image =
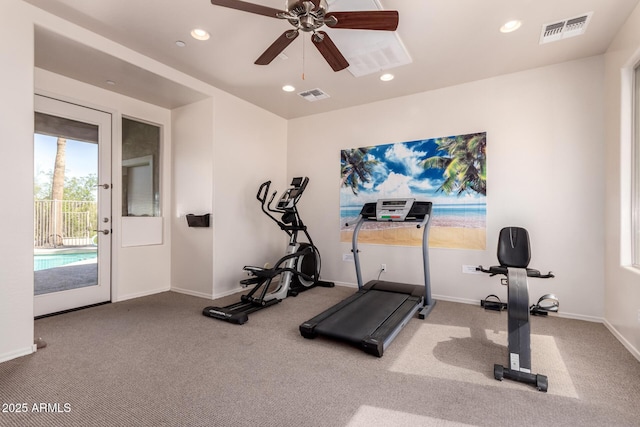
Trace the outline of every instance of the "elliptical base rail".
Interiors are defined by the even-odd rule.
[[[222,307],[208,306],[203,309],[203,315],[235,324],[242,325],[248,321],[248,315],[254,312],[278,303],[282,300],[277,299],[273,299],[262,304],[257,304],[250,302],[239,302],[228,306]]]

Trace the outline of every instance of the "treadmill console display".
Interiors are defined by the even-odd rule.
[[[405,221],[415,201],[415,198],[405,198],[401,199],[379,199],[376,204],[376,221]]]

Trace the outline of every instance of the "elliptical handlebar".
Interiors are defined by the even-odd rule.
[[[271,206],[271,205],[275,198],[277,194],[277,191],[274,191],[271,196],[267,205],[267,207],[268,211],[276,213],[283,213],[285,212],[277,209],[273,209]]]
[[[259,189],[257,193],[256,198],[261,204],[261,210],[269,217],[279,225],[280,225],[280,221],[267,211],[275,212],[270,207],[271,204],[276,195],[277,191],[272,194],[270,199],[267,204],[267,195],[268,195],[271,183],[271,180],[268,180],[260,185]]]
[[[284,231],[291,236],[292,230],[304,230],[304,227],[299,217],[296,205],[300,199],[309,181],[308,177],[297,177],[292,180],[289,188],[286,189],[277,203],[276,207],[271,207],[274,201],[278,192],[274,191],[267,202],[271,182],[270,180],[261,184],[258,190],[256,197],[261,204],[262,211],[280,227]],[[271,214],[282,214],[282,220]],[[286,225],[292,223],[293,221],[293,225]]]
[[[267,195],[268,194],[271,182],[272,181],[268,180],[260,185],[259,189],[256,196],[257,200],[261,202],[264,205]]]

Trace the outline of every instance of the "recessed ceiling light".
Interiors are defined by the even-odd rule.
[[[178,40],[174,43],[179,47],[185,47],[186,45],[186,43],[184,41]]]
[[[115,81],[110,80],[106,80],[106,84],[109,85],[113,86],[116,85]]]
[[[291,92],[295,91],[295,87],[291,85],[286,85],[282,87],[282,90],[286,92]]]
[[[383,81],[390,81],[394,79],[394,75],[392,74],[387,73],[380,76],[380,80]]]
[[[191,31],[191,35],[194,39],[201,40],[207,40],[210,38],[210,34],[205,30],[204,29],[196,28]]]
[[[503,33],[509,33],[515,31],[521,27],[522,23],[521,21],[517,20],[513,20],[506,22],[499,30]]]

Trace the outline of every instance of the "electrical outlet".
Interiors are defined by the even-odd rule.
[[[342,258],[343,261],[346,262],[351,262],[354,260],[353,253],[343,253]]]
[[[462,273],[469,274],[482,274],[482,272],[476,270],[477,266],[473,265],[462,265]]]
[[[381,264],[381,271],[383,272],[387,272],[387,268],[386,264],[382,263],[384,264]]]

